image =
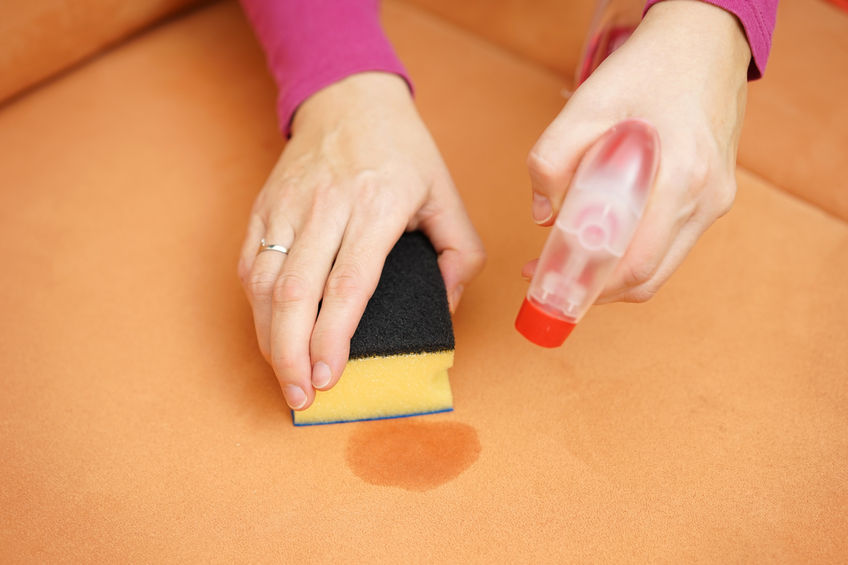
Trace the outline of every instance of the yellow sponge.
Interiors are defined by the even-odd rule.
[[[447,371],[453,364],[454,336],[444,283],[438,266],[436,253],[426,236],[418,231],[403,235],[387,257],[379,283],[367,306],[350,344],[349,361],[338,383],[330,391],[318,391],[314,402],[307,410],[293,412],[294,425],[312,425],[397,417],[447,411],[452,410],[452,397]]]
[[[317,391],[314,403],[306,410],[294,413],[294,425],[308,425],[390,418],[448,411],[452,410],[452,396],[447,369],[453,365],[453,351],[377,357],[350,360],[337,385],[329,391]]]

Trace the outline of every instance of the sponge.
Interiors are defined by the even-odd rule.
[[[403,235],[387,257],[380,280],[351,339],[349,361],[338,383],[330,391],[318,391],[312,405],[306,410],[293,412],[294,425],[299,426],[391,418],[450,411],[452,407],[452,396],[447,371],[453,364],[454,336],[444,283],[438,266],[436,252],[426,236],[420,232],[410,232]]]

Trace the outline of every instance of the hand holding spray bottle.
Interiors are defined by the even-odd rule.
[[[583,157],[573,178],[569,190],[543,250],[526,296],[515,323],[516,329],[531,341],[545,347],[559,347],[599,295],[630,243],[645,209],[656,174],[659,158],[659,138],[654,127],[644,120],[627,119],[607,130],[589,149]]]

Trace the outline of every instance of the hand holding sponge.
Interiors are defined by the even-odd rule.
[[[379,283],[367,306],[350,344],[349,361],[339,381],[330,391],[318,391],[312,405],[306,410],[293,412],[294,425],[300,426],[380,419],[452,411],[452,395],[447,371],[453,364],[454,336],[444,283],[438,266],[436,251],[422,232],[411,232],[403,235],[387,257]]]

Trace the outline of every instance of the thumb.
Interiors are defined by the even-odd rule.
[[[438,263],[445,284],[451,313],[456,310],[464,288],[482,269],[486,259],[486,255],[483,245],[468,216],[456,190],[450,182],[444,190],[434,190],[430,202],[426,203],[422,211],[426,211],[419,225],[420,229],[427,235],[438,254]]]
[[[587,122],[570,112],[567,104],[560,113],[542,134],[528,155],[527,164],[532,188],[532,215],[535,222],[540,225],[547,226],[552,224],[558,213],[566,194],[569,185],[582,157],[592,142],[611,126],[614,122]]]

